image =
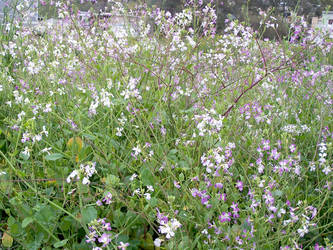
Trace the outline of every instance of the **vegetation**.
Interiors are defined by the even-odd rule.
[[[0,44],[0,220],[2,247],[10,249],[224,249],[333,249],[332,178],[333,130],[332,115],[333,91],[332,38],[323,31],[309,29],[304,18],[293,15],[288,37],[275,40],[262,39],[263,34],[236,20],[227,21],[223,34],[216,34],[217,16],[213,5],[194,1],[179,12],[173,14],[157,9],[141,8],[130,10],[116,2],[112,11],[121,15],[133,13],[139,17],[137,33],[131,33],[132,27],[114,32],[111,20],[93,19],[94,23],[82,23],[71,6],[61,3],[56,6],[61,20],[58,25],[46,27],[42,33],[14,21],[1,27]],[[264,32],[268,27],[277,30],[276,19],[265,12],[260,12],[262,21],[258,29]],[[23,10],[27,7],[22,4],[17,7]],[[146,22],[147,15],[153,22]]]

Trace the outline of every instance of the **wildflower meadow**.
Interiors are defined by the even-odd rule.
[[[205,249],[333,249],[333,122],[332,118],[333,96],[333,32],[328,30],[312,29],[303,18],[293,14],[288,35],[270,41],[262,36],[264,29],[277,29],[276,19],[262,10],[260,30],[254,30],[245,22],[226,20],[226,27],[222,33],[216,33],[216,16],[213,4],[189,0],[181,12],[172,14],[157,8],[151,9],[144,5],[131,8],[116,1],[112,13],[126,17],[135,17],[135,27],[128,21],[122,30],[114,31],[112,18],[100,18],[92,13],[87,20],[80,19],[78,10],[68,1],[45,1],[56,9],[59,17],[55,23],[40,22],[40,28],[9,17],[0,26],[0,220],[2,249]],[[23,15],[27,2],[22,0],[16,7]]]

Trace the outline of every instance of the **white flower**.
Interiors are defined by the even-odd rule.
[[[286,213],[286,210],[282,208],[278,211],[277,217],[278,215],[279,219],[282,215]]]
[[[138,175],[134,173],[130,178],[130,181],[133,181]]]
[[[328,175],[331,171],[331,168],[327,165],[322,171],[324,173],[326,174],[324,175]]]
[[[48,132],[45,127],[44,125],[42,128],[43,129],[42,132],[43,133],[47,136],[45,137],[48,137]]]
[[[77,189],[72,189],[71,191],[66,194],[70,195],[73,194],[76,190]]]
[[[66,180],[68,184],[69,183],[70,183],[72,179],[74,179],[76,176],[78,180],[79,178],[79,172],[76,170],[74,170],[67,178]]]
[[[51,112],[52,111],[51,106],[51,104],[46,104],[46,105],[43,111],[45,113]]]
[[[165,224],[164,223],[160,225],[159,229],[160,233],[165,234],[166,234],[166,238],[169,239],[175,235],[175,230],[182,226],[181,225],[178,220],[174,219],[171,219],[171,221]],[[162,223],[161,221],[160,223]]]
[[[307,233],[309,232],[307,227],[306,226],[305,224],[303,227],[303,228],[298,229],[297,232],[299,233],[300,237],[302,237]]]
[[[117,131],[116,136],[120,136],[118,137],[122,136],[122,131],[125,130],[121,127],[117,127],[116,129]]]
[[[159,228],[160,233],[165,234],[166,234],[166,238],[169,239],[175,235],[174,231],[172,229],[169,224],[164,224],[166,225],[161,225]]]
[[[30,149],[26,146],[23,152],[22,153],[27,156],[29,157],[30,155]]]
[[[33,142],[37,141],[37,142],[42,140],[42,136],[38,134],[33,137]]]
[[[311,173],[312,172],[316,170],[316,167],[314,163],[312,162],[311,161],[310,168]]]
[[[49,155],[50,153],[49,152],[52,148],[50,146],[49,148],[45,148],[41,150],[41,153],[47,152]]]
[[[141,150],[139,146],[135,147],[132,149],[134,151],[134,155],[136,156],[140,154],[141,152]]]
[[[151,194],[149,193],[145,193],[144,195],[147,200],[150,200],[151,198]]]
[[[133,195],[136,194],[141,195],[141,192],[139,187],[138,189],[134,190]]]
[[[171,225],[174,230],[179,229],[177,228],[181,227],[181,225],[179,221],[175,219],[172,219],[171,221]]]
[[[159,247],[160,247],[162,242],[163,242],[163,239],[157,238],[154,240],[154,246]]]
[[[0,85],[0,92],[3,91],[3,85]]]
[[[87,185],[91,184],[90,183],[89,179],[86,177],[84,177],[82,181],[82,184]]]
[[[154,192],[154,190],[153,186],[149,185],[147,187],[148,191],[153,192]]]
[[[96,171],[95,167],[96,163],[91,163],[89,164],[84,167],[85,173],[88,177],[91,177]]]
[[[26,113],[23,111],[19,113],[18,116],[18,121],[21,121],[23,116],[25,116]]]

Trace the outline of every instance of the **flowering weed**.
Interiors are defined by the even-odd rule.
[[[333,132],[332,119],[333,69],[327,59],[333,43],[328,34],[308,28],[303,18],[294,15],[290,40],[269,41],[260,39],[260,34],[243,23],[228,21],[222,35],[215,32],[216,16],[214,7],[201,1],[189,1],[185,10],[174,15],[159,9],[150,10],[142,7],[130,10],[117,3],[112,14],[137,17],[136,37],[128,28],[126,35],[115,34],[111,21],[91,17],[89,25],[83,24],[70,4],[58,2],[57,7],[60,19],[57,25],[45,27],[42,32],[15,22],[7,26],[0,38],[0,216],[3,246],[19,249],[132,249],[177,248],[202,249],[332,249],[332,176]],[[266,25],[274,28],[274,18],[266,17]]]

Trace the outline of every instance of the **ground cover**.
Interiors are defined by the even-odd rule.
[[[133,13],[118,4],[117,14],[131,14],[140,16],[138,36],[114,34],[107,20],[92,19],[94,23],[82,25],[70,7],[64,4],[57,5],[63,25],[46,27],[44,34],[15,23],[2,26],[0,56],[0,222],[2,233],[2,246],[6,248],[23,249],[168,249],[331,249],[333,240],[332,185],[332,141],[333,137],[332,106],[333,83],[331,59],[332,36],[321,31],[309,29],[301,17],[294,16],[289,37],[276,41],[262,40],[260,35],[244,23],[229,21],[223,34],[215,34],[216,15],[212,5],[190,4],[183,12],[172,15],[159,10],[136,9]],[[262,26],[275,29],[275,23],[268,13],[262,13]]]

